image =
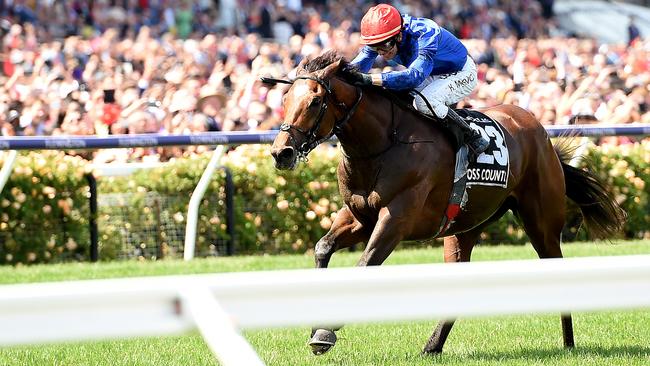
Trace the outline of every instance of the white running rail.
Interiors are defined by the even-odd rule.
[[[212,153],[211,158],[206,167],[200,179],[191,196],[188,208],[187,222],[186,227],[184,245],[184,260],[187,261],[193,259],[195,253],[196,233],[198,222],[198,213],[201,202],[212,178],[215,170],[216,170],[225,150],[225,145],[218,145]]]
[[[4,160],[2,168],[0,170],[0,191],[1,193],[8,179],[12,172],[13,167],[17,158],[17,150],[9,150]]]
[[[386,321],[476,316],[483,315],[641,308],[650,307],[650,255],[418,265],[255,272],[45,283],[0,286],[0,345],[6,345],[114,337],[175,334],[198,327],[212,350],[225,366],[263,364],[248,343],[238,334],[238,329]]]

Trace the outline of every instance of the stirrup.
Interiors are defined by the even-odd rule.
[[[466,142],[469,149],[474,156],[478,156],[486,150],[489,146],[489,141],[487,140],[481,135],[477,133],[469,137]]]

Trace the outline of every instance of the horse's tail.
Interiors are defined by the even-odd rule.
[[[587,164],[587,170],[580,169],[568,164],[576,148],[569,146],[570,138],[565,138],[556,143],[554,147],[559,158],[564,172],[567,196],[578,205],[584,217],[584,221],[592,236],[596,238],[606,238],[614,235],[622,230],[627,216],[626,212],[622,209],[608,188],[591,170],[591,164]]]

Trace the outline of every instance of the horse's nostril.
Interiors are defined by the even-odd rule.
[[[277,160],[280,161],[289,161],[293,160],[294,156],[294,149],[290,147],[286,147],[279,151],[277,155]]]

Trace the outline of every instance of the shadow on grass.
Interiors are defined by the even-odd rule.
[[[467,355],[458,355],[457,358],[465,358],[475,360],[491,361],[508,360],[510,359],[519,361],[528,359],[532,361],[543,359],[571,358],[584,356],[605,358],[643,358],[647,359],[650,355],[650,347],[634,346],[614,346],[610,347],[600,346],[589,346],[587,345],[568,350],[562,348],[544,349],[530,349],[530,348],[499,352],[483,352],[477,351]],[[444,353],[430,357],[441,359],[445,357]]]

